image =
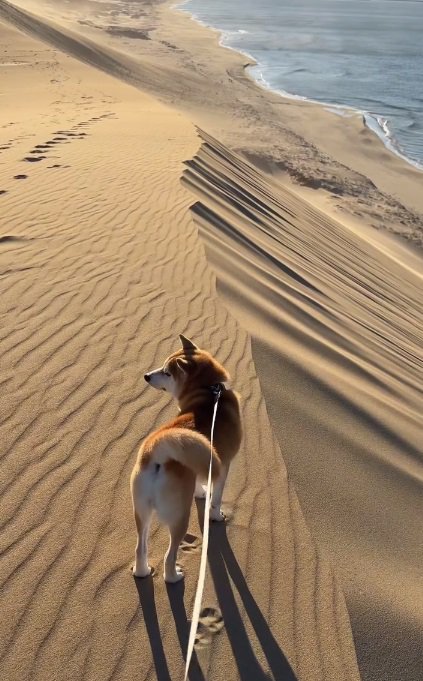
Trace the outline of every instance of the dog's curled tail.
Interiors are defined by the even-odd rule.
[[[155,434],[153,438],[148,440],[144,446],[144,455],[147,454],[147,458],[154,464],[165,464],[171,460],[176,461],[191,470],[194,474],[199,476],[203,479],[207,479],[209,469],[211,448],[209,440],[204,436],[198,432],[183,428],[174,428],[167,430],[162,430]],[[221,466],[220,460],[216,452],[213,447],[212,454],[212,480],[216,479],[219,474]]]

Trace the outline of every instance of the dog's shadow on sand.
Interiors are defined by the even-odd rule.
[[[170,675],[162,641],[155,602],[153,576],[141,579],[134,579],[137,589],[149,640],[157,677],[157,681],[172,681]],[[188,620],[184,602],[184,580],[174,584],[167,584],[166,588],[178,638],[184,661],[185,660],[188,644],[190,624]],[[195,652],[194,652],[190,663],[189,676],[190,681],[206,681],[199,664]]]
[[[239,681],[269,681],[272,677],[276,681],[298,681],[288,661],[273,634],[265,618],[251,592],[227,537],[226,523],[222,522],[210,524],[208,562],[224,624],[237,667]],[[154,598],[153,579],[151,577],[141,580],[135,579],[149,639],[158,681],[171,681],[160,633]],[[182,654],[185,660],[187,650],[190,622],[188,620],[184,602],[184,582],[167,586],[167,591]],[[264,671],[256,657],[234,595],[233,586],[237,591],[267,662],[271,675]],[[190,681],[206,681],[194,652],[190,667],[189,675]],[[204,503],[196,500],[200,527],[203,527]]]
[[[233,586],[237,591],[245,609],[245,613],[251,624],[268,664],[269,669],[275,681],[298,681],[288,661],[276,640],[265,618],[251,592],[227,537],[227,528],[225,522],[210,524],[208,562],[216,593],[228,637],[237,666],[240,681],[268,681],[271,677],[263,670],[256,657],[250,641],[234,595]],[[204,504],[197,503],[200,527],[203,527],[204,509]]]

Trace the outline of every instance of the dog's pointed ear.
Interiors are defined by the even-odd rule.
[[[187,373],[187,370],[188,364],[187,360],[181,358],[177,358],[176,360],[176,364],[179,369],[185,374]]]
[[[187,351],[190,350],[190,351],[198,349],[198,347],[190,340],[183,335],[181,333],[179,337],[181,342],[183,350]]]

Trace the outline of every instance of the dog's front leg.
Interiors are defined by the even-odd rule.
[[[216,521],[221,521],[225,520],[225,515],[221,512],[221,507],[223,492],[229,470],[229,465],[222,465],[220,474],[214,483],[211,504],[210,515],[210,519]]]

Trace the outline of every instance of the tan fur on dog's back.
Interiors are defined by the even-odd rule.
[[[175,427],[169,427],[158,430],[145,440],[141,448],[139,463],[141,469],[150,465],[168,465],[172,460],[189,469],[193,473],[204,478],[208,477],[211,450],[210,443],[202,434],[188,429]],[[213,447],[212,452],[212,479],[216,478],[220,471],[220,461]]]

